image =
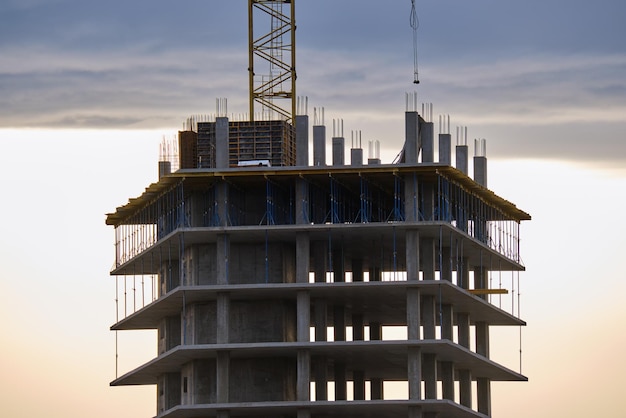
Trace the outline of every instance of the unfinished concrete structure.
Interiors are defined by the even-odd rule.
[[[111,385],[157,385],[158,418],[207,417],[491,417],[491,381],[523,381],[527,378],[489,359],[491,326],[522,326],[524,321],[490,303],[489,276],[497,271],[523,271],[519,253],[519,224],[530,216],[451,165],[450,133],[439,134],[439,154],[445,161],[434,162],[433,146],[435,129],[415,111],[405,112],[406,139],[400,163],[392,164],[325,165],[318,148],[314,166],[308,165],[308,116],[296,116],[297,135],[287,137],[301,164],[266,167],[232,167],[227,117],[219,117],[212,126],[223,130],[210,167],[184,168],[163,177],[139,196],[106,217],[116,232],[115,276],[152,277],[156,293],[143,307],[119,319],[112,330],[158,329],[158,357],[117,378]],[[404,382],[408,390],[404,398],[385,390],[385,382]],[[475,177],[486,183],[486,161],[481,160]],[[325,129],[312,127],[318,147],[327,142],[319,137]],[[404,333],[389,335],[387,326],[400,326]],[[467,171],[467,159],[455,162]]]
[[[524,326],[523,320],[490,302],[490,295],[505,290],[489,288],[494,271],[523,271],[519,253],[519,224],[531,216],[487,189],[487,165],[484,142],[474,160],[474,179],[468,177],[469,161],[466,135],[457,144],[453,168],[450,131],[441,128],[436,157],[431,105],[417,112],[416,96],[407,97],[404,146],[395,164],[382,164],[378,150],[364,163],[360,132],[347,161],[342,120],[333,125],[331,166],[326,163],[327,138],[322,109],[312,128],[312,166],[309,160],[309,118],[299,108],[295,93],[295,1],[249,0],[249,47],[250,121],[229,121],[224,99],[218,99],[216,118],[192,121],[178,136],[179,170],[172,170],[166,161],[159,161],[159,181],[107,217],[106,223],[115,227],[115,264],[111,273],[123,284],[116,297],[123,302],[113,331],[149,329],[158,331],[157,357],[113,380],[112,385],[157,385],[157,418],[254,417],[327,418],[406,417],[410,418],[491,417],[491,381],[526,381],[524,376],[490,360],[490,326]],[[269,30],[260,33],[253,23],[255,11],[268,21]],[[132,283],[132,304],[127,299],[127,280]],[[263,106],[260,115],[256,115],[255,104]],[[404,391],[391,390],[391,382]],[[274,103],[285,98],[285,107]]]

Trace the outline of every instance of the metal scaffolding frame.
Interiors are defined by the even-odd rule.
[[[295,1],[248,0],[249,32],[249,66],[250,120],[255,121],[255,104],[260,104],[263,117],[269,120],[274,119],[282,119],[292,124],[296,111],[296,88]],[[262,27],[261,31],[254,33],[262,26],[254,25],[263,19],[269,19],[269,25]],[[276,103],[276,99],[287,100],[289,104],[285,107]]]

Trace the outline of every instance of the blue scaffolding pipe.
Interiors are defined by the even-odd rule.
[[[302,210],[301,214],[302,216],[302,221],[307,224],[311,222],[309,214],[309,204],[307,198],[309,196],[308,185],[305,179],[302,182],[302,198],[301,202]]]
[[[372,209],[371,196],[367,180],[360,176],[360,206],[359,211],[356,216],[354,222],[369,223],[371,220],[371,213]]]
[[[401,180],[398,176],[394,174],[394,204],[393,211],[387,219],[387,221],[404,221],[403,208],[402,189],[402,185]]]
[[[263,224],[264,220],[267,225],[275,225],[275,202],[274,189],[270,180],[266,178],[266,211],[260,223]]]
[[[332,176],[328,176],[330,177],[330,197],[329,195],[330,201],[330,223],[340,223],[341,221],[339,214],[340,196],[339,187],[335,180]]]

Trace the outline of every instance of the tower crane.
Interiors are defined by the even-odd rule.
[[[296,112],[296,81],[295,0],[248,0],[249,38],[249,92],[250,120],[255,121],[255,103],[261,106],[261,118],[268,117],[278,117],[292,123]],[[413,32],[414,73],[413,83],[419,84],[418,63],[418,45],[417,32],[419,25],[419,21],[416,10],[415,0],[411,0],[410,25]],[[254,23],[260,20],[266,22],[260,27]],[[279,104],[279,99],[283,99],[284,104]]]

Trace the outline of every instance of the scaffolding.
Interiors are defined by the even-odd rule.
[[[272,225],[294,225],[298,218],[309,224],[332,224],[405,222],[407,208],[417,214],[417,222],[437,222],[449,225],[515,263],[522,263],[519,251],[519,222],[525,218],[523,213],[511,213],[512,207],[498,204],[492,193],[481,189],[472,190],[471,183],[453,177],[440,168],[423,174],[417,172],[399,173],[397,169],[378,170],[375,174],[355,173],[350,169],[330,169],[324,170],[310,170],[289,175],[290,171],[266,173],[262,170],[246,171],[246,176],[220,174],[224,183],[227,208],[220,216],[218,194],[215,183],[220,180],[213,177],[213,172],[207,170],[205,181],[200,177],[185,179],[184,174],[174,173],[172,183],[150,199],[140,199],[143,205],[125,218],[115,220],[116,252],[116,268],[149,248],[179,228],[197,227]],[[406,196],[407,178],[420,187],[413,196]],[[433,191],[433,204],[427,204],[428,189]],[[300,190],[300,205],[296,204],[296,190]]]

